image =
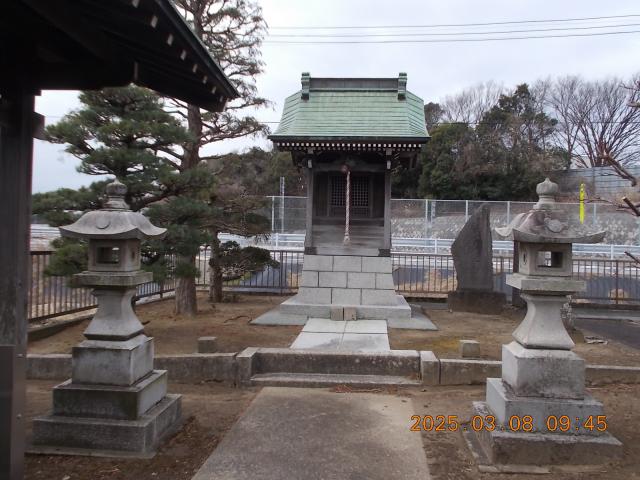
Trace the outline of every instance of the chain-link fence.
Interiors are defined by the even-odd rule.
[[[532,208],[532,202],[455,200],[410,199],[392,199],[391,206],[392,236],[396,238],[409,239],[454,239],[472,214],[482,205],[486,203],[490,208],[490,222],[492,228],[505,226],[518,214],[526,212]],[[640,223],[638,218],[607,203],[586,203],[584,207],[585,213],[584,220],[585,224],[608,232],[604,243],[620,245],[640,245]],[[306,197],[268,197],[268,205],[265,214],[271,218],[272,232],[286,234],[305,233]],[[575,222],[579,221],[579,203],[560,203],[560,205]]]

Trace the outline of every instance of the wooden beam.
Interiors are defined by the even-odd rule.
[[[382,161],[379,163],[356,163],[352,168],[352,172],[382,172],[386,170],[386,162]],[[340,171],[340,170],[344,164],[344,161],[340,161],[338,162],[325,163],[317,162],[314,166],[317,171]]]
[[[73,2],[63,1],[53,1],[21,0],[35,12],[46,19],[46,21],[58,28],[82,47],[86,50],[90,51],[94,56],[108,62],[117,63],[120,59],[119,55],[114,46],[101,31],[87,22],[83,22],[79,17],[78,12]]]
[[[314,202],[314,166],[312,163],[304,169],[305,171],[307,183],[306,208],[306,231],[304,243],[304,248],[313,247],[313,224]]]
[[[108,64],[98,64],[94,61],[84,62],[78,61],[73,64],[42,64],[35,67],[34,77],[40,89],[65,89],[82,90],[99,89],[109,86],[125,86],[134,81],[134,63],[120,63],[116,65]]]
[[[385,169],[384,172],[384,232],[383,245],[385,250],[391,250],[391,211],[390,207],[391,197],[391,175],[390,170]]]
[[[24,474],[25,388],[27,333],[27,297],[29,289],[30,254],[29,243],[30,234],[33,112],[34,97],[29,91],[4,89],[0,91],[4,111],[11,120],[10,124],[0,127],[0,232],[0,264],[3,270],[0,279],[0,478],[11,480],[22,479]]]

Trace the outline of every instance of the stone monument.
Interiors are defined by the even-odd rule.
[[[153,454],[161,439],[176,430],[181,422],[181,396],[167,394],[167,372],[153,369],[154,348],[153,339],[145,335],[143,327],[132,308],[132,299],[136,292],[136,286],[152,280],[152,273],[141,271],[140,252],[141,239],[160,238],[165,235],[165,229],[155,227],[140,213],[131,211],[124,200],[126,186],[115,180],[105,188],[108,200],[104,209],[86,213],[72,225],[60,228],[62,236],[88,240],[89,246],[88,270],[73,276],[78,285],[91,287],[98,303],[98,310],[84,333],[86,339],[72,350],[72,378],[53,388],[53,414],[36,418],[33,425],[34,449],[38,451],[60,451],[66,453],[93,453],[97,450],[116,455],[128,454],[147,456]]]
[[[489,219],[490,209],[487,204],[483,204],[474,212],[459,233],[452,245],[451,250],[456,271],[457,283],[456,290],[448,293],[447,302],[450,310],[488,314],[500,314],[506,301],[505,293],[493,291],[493,263],[492,238]]]
[[[570,350],[575,345],[562,323],[561,309],[569,294],[585,290],[585,281],[572,279],[572,242],[595,243],[603,239],[605,232],[590,232],[585,226],[573,223],[555,202],[558,186],[547,179],[536,187],[540,199],[530,212],[517,215],[508,227],[495,230],[500,236],[512,239],[518,243],[520,272],[507,276],[507,283],[521,290],[523,299],[527,302],[527,315],[513,334],[514,341],[502,348],[502,378],[487,378],[486,402],[474,402],[474,418],[485,419],[495,417],[495,429],[479,428],[475,438],[490,461],[496,465],[531,464],[535,465],[599,463],[621,453],[621,443],[608,432],[602,403],[585,392],[585,361]]]
[[[398,328],[420,328],[420,322],[413,321],[411,308],[403,297],[396,293],[392,276],[390,199],[391,195],[391,172],[398,164],[414,164],[419,152],[428,139],[424,121],[423,100],[406,90],[407,78],[403,72],[397,78],[315,78],[303,72],[300,90],[286,99],[282,119],[276,131],[269,136],[278,150],[290,152],[295,163],[305,170],[307,182],[306,227],[303,268],[297,295],[281,304],[277,312],[272,312],[253,321],[262,324],[304,324],[308,318],[322,318],[338,320],[381,319]]]

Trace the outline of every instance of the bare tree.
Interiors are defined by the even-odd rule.
[[[584,82],[579,89],[578,101],[575,106],[576,115],[581,121],[577,122],[578,132],[576,143],[580,150],[577,163],[584,167],[595,167],[612,165],[612,158],[617,165],[627,166],[636,162],[640,145],[640,109],[635,108],[630,105],[637,102],[640,97],[639,91],[623,88],[623,82],[618,78],[611,78],[603,81]]]
[[[498,84],[493,81],[487,81],[465,89],[461,92],[455,95],[447,96],[441,104],[444,111],[442,117],[445,122],[457,122],[469,124],[476,124],[481,120],[485,113],[489,111],[493,106],[497,104],[500,95],[506,91],[503,85]]]
[[[566,168],[570,167],[572,163],[579,163],[580,157],[577,148],[578,137],[588,111],[583,105],[584,99],[581,89],[584,80],[577,76],[566,76],[553,81],[545,80],[548,86],[545,90],[545,95],[543,99],[545,110],[558,121],[553,136],[554,143],[566,153]]]

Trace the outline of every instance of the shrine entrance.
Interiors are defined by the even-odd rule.
[[[383,224],[384,216],[384,174],[352,172],[350,178],[350,211],[351,223],[372,224]],[[344,225],[346,210],[346,174],[339,172],[327,172],[318,174],[315,179],[315,187],[316,201],[314,207],[314,223],[318,222],[326,224],[339,223]]]

